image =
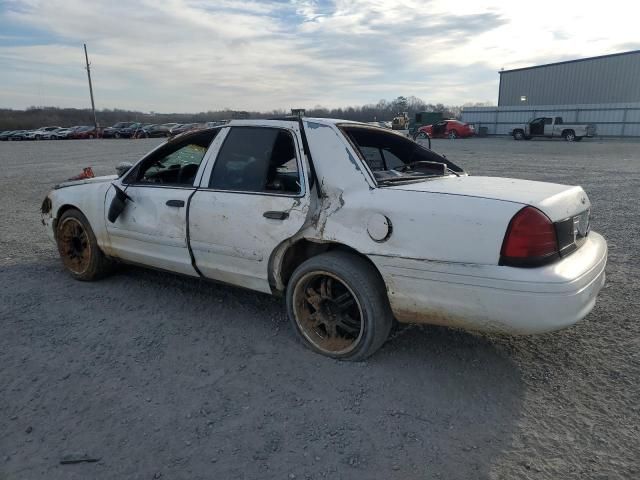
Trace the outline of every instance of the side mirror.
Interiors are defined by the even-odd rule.
[[[116,171],[119,178],[125,175],[133,166],[131,163],[127,162],[122,162],[116,166]]]
[[[133,201],[125,191],[121,189],[116,185],[112,184],[115,190],[115,194],[111,202],[108,212],[108,218],[109,222],[114,223],[120,215],[125,209],[127,200]]]

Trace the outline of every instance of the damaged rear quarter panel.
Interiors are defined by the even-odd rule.
[[[523,205],[516,202],[427,192],[373,187],[367,169],[338,129],[331,124],[306,129],[309,144],[322,194],[311,214],[311,221],[301,236],[314,241],[344,244],[365,255],[376,265],[385,282],[392,308],[400,320],[464,326],[469,313],[443,310],[436,302],[431,310],[425,309],[425,304],[416,305],[412,300],[412,293],[398,288],[398,284],[406,285],[416,270],[456,272],[475,270],[481,275],[483,266],[498,264],[503,237],[510,220]],[[368,219],[377,214],[384,215],[392,225],[391,235],[384,241],[373,241],[367,230]],[[485,328],[500,330],[500,326],[490,326],[487,318]],[[475,312],[476,318],[483,318],[482,312]]]
[[[523,206],[518,203],[456,195],[378,188],[374,188],[368,170],[336,126],[308,123],[316,126],[306,128],[307,136],[322,194],[311,214],[311,222],[305,233],[305,237],[332,242],[343,243],[364,254],[393,258],[402,257],[441,262],[497,264],[501,245],[509,220]],[[367,231],[368,220],[375,214],[384,215],[391,221],[393,232],[383,243],[372,240]]]

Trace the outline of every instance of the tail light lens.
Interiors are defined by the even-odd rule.
[[[538,209],[531,207],[525,207],[513,217],[507,229],[501,251],[500,265],[523,267],[537,267],[551,262],[559,256],[558,244],[555,227],[549,218]]]

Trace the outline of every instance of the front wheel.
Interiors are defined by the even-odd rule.
[[[71,209],[65,212],[58,221],[56,231],[56,239],[59,253],[65,267],[75,279],[83,281],[96,280],[109,272],[111,268],[111,261],[107,259],[99,248],[94,234],[86,217],[79,210]]]
[[[376,269],[364,259],[349,253],[336,251],[327,253],[308,259],[295,270],[287,286],[287,312],[292,325],[298,337],[307,347],[326,356],[342,360],[357,361],[363,360],[380,348],[387,339],[393,323],[393,316],[389,305],[385,286]]]
[[[448,138],[454,140],[457,138],[458,138],[458,134],[456,130],[452,130],[448,132]]]

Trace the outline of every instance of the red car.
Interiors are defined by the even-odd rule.
[[[431,138],[448,138],[452,139],[472,137],[475,133],[474,126],[457,120],[444,120],[434,124],[420,127],[416,133],[415,139],[430,137]]]
[[[92,126],[83,126],[74,131],[70,136],[70,138],[75,139],[90,139],[99,138],[101,135],[99,130]]]

